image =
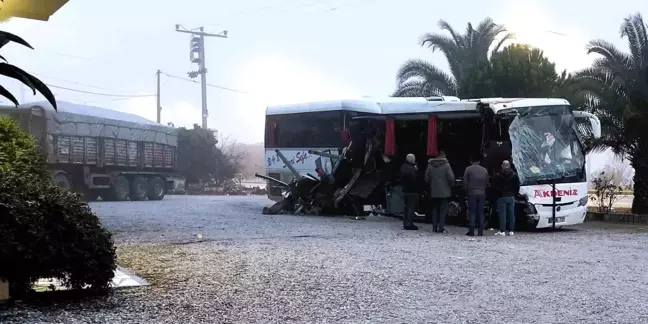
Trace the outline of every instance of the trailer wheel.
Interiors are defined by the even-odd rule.
[[[147,196],[147,183],[146,178],[139,176],[135,176],[132,180],[130,184],[130,194],[129,196],[131,201],[141,201],[146,200]]]
[[[88,201],[96,201],[99,197],[99,192],[96,190],[86,190],[83,194],[84,198]]]
[[[67,176],[63,173],[59,173],[55,175],[54,180],[57,185],[58,186],[62,189],[66,189],[67,190],[71,189],[71,185],[69,180]]]
[[[119,201],[126,201],[129,197],[130,189],[130,185],[128,179],[124,176],[119,176],[115,178],[115,181],[111,185],[111,195],[110,200]]]
[[[166,184],[162,178],[158,177],[151,177],[148,182],[148,186],[147,195],[149,200],[161,200],[164,198],[165,194],[165,188]]]

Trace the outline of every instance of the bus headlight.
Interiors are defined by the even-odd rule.
[[[588,196],[586,196],[582,197],[579,201],[579,205],[578,203],[579,208],[581,206],[587,206],[588,202]]]

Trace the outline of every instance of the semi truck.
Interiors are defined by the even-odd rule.
[[[57,101],[58,112],[48,102],[40,102],[25,104],[18,106],[0,106],[0,116],[7,116],[17,121],[22,129],[35,137],[46,158],[48,167],[54,180],[60,187],[77,192],[90,201],[100,198],[105,201],[121,201],[162,200],[169,189],[173,187],[174,171],[177,165],[177,132],[174,128],[156,123],[136,115],[102,108],[82,105],[61,101]]]

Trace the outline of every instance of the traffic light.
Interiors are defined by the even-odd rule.
[[[190,58],[191,62],[195,63],[199,63],[202,59],[202,52],[203,42],[201,37],[199,36],[192,36],[191,40],[190,41]]]

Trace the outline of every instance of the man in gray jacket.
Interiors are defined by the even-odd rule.
[[[489,181],[489,175],[487,169],[480,165],[480,158],[472,158],[472,164],[465,169],[463,180],[464,188],[467,195],[468,208],[469,230],[465,235],[474,236],[475,222],[477,218],[478,224],[478,236],[483,236],[484,222],[484,208],[486,191]]]
[[[445,233],[445,223],[448,203],[452,193],[452,188],[455,178],[451,167],[444,152],[440,151],[436,158],[430,159],[425,175],[425,181],[429,184],[432,209],[431,212],[434,232]]]

